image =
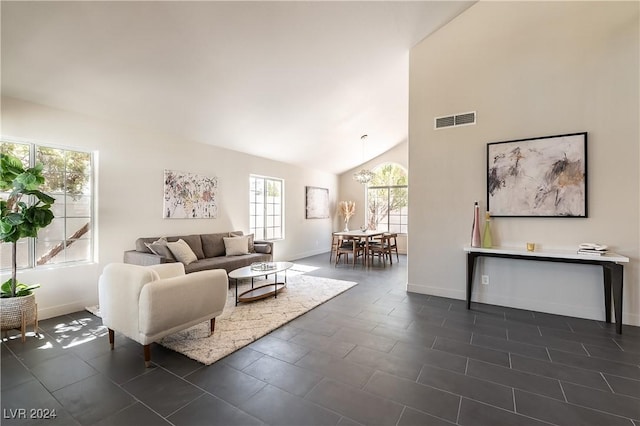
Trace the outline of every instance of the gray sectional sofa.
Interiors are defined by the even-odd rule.
[[[229,232],[206,234],[198,234],[182,236],[172,236],[164,237],[169,242],[174,242],[180,239],[186,242],[197,257],[197,261],[185,265],[185,273],[214,269],[224,269],[228,272],[241,267],[248,266],[252,263],[257,262],[273,261],[273,243],[269,241],[254,241],[251,235],[249,239],[248,254],[226,256],[224,237],[242,236],[242,231]],[[134,264],[146,266],[177,261],[170,254],[162,255],[154,253],[148,246],[157,241],[161,237],[143,237],[136,240],[136,249],[124,252],[124,262]],[[161,253],[163,251],[155,250]]]

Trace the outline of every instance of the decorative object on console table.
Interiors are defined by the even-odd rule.
[[[41,191],[45,183],[42,164],[38,164],[34,167],[25,169],[20,159],[6,154],[0,154],[0,191],[8,193],[7,199],[0,202],[0,243],[11,243],[11,277],[0,286],[0,327],[2,331],[20,328],[22,341],[25,342],[26,324],[34,324],[34,333],[37,333],[37,306],[35,302],[35,296],[32,291],[41,285],[27,285],[17,281],[17,241],[25,237],[37,237],[39,230],[46,227],[53,221],[54,217],[51,207],[55,199]]]
[[[587,217],[587,132],[491,143],[487,144],[487,210],[491,211],[493,217]]]
[[[480,247],[481,243],[479,225],[479,206],[477,200],[474,204],[474,212],[472,228],[471,237],[471,247]]]
[[[594,243],[581,243],[577,251],[577,254],[589,255],[594,256],[602,256],[608,252],[608,246],[606,245]]]
[[[483,236],[482,241],[482,247],[485,248],[492,248],[492,239],[490,223],[490,212],[486,212],[485,215],[485,224]]]
[[[355,213],[355,202],[351,201],[341,201],[339,204],[339,209],[340,213],[344,218],[345,223],[344,232],[348,232],[349,231],[348,227],[348,223],[350,219]]]
[[[602,251],[586,249],[580,249],[577,251],[577,255],[578,254],[593,256],[601,256],[607,253],[607,251]]]
[[[216,177],[208,177],[195,174],[169,170],[164,170],[164,193],[163,218],[217,218],[217,197],[218,183]]]

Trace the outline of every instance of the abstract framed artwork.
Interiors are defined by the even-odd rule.
[[[163,218],[175,218],[179,219],[186,218],[217,218],[217,195],[218,187],[217,178],[198,175],[196,174],[170,170],[164,170],[164,191]]]
[[[325,188],[306,186],[306,219],[322,219],[329,218],[329,190]]]
[[[487,210],[495,217],[564,217],[587,218],[587,132],[578,133],[490,143],[487,144]]]

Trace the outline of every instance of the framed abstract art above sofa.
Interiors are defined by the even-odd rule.
[[[164,170],[164,187],[163,218],[217,218],[217,200],[218,182],[216,177],[211,177],[171,170]]]

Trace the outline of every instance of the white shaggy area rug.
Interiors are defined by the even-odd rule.
[[[231,278],[227,301],[223,313],[216,318],[214,334],[208,336],[209,320],[197,325],[165,337],[157,343],[204,364],[209,365],[256,340],[319,305],[342,293],[358,283],[303,275],[287,274],[287,286],[279,292],[277,298],[270,297],[252,302],[235,304],[235,282]],[[239,281],[238,294],[250,288],[250,281]],[[255,286],[273,282],[273,275],[267,280],[255,280]],[[86,308],[99,316],[98,307]],[[284,277],[278,274],[279,281]]]

